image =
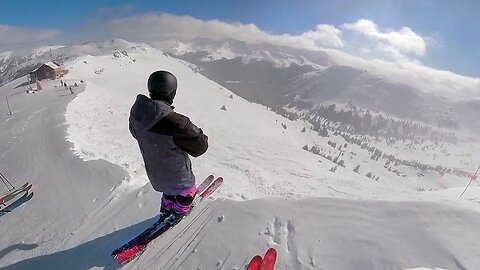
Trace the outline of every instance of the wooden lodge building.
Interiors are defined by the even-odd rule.
[[[67,73],[69,72],[66,70],[61,69],[59,65],[53,62],[48,62],[43,64],[39,67],[33,71],[29,73],[29,78],[31,83],[35,83],[35,82],[44,80],[45,79],[55,79],[59,77],[61,77]]]

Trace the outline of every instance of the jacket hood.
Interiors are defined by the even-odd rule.
[[[130,116],[130,122],[140,128],[147,130],[151,129],[154,125],[167,115],[172,112],[172,108],[167,102],[160,100],[153,100],[144,95],[138,94],[136,100],[131,109]]]

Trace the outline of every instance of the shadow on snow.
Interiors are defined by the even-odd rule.
[[[93,267],[103,267],[108,270],[120,269],[120,266],[111,258],[111,252],[130,240],[154,222],[155,218],[151,218],[142,222],[97,238],[66,250],[60,251],[55,253],[31,258],[3,267],[2,270],[18,270],[41,269],[59,269],[80,270],[89,269]],[[22,250],[35,249],[39,244],[23,245],[17,244],[0,251],[0,258],[12,251],[17,249]]]
[[[15,209],[19,207],[32,198],[34,194],[33,192],[28,192],[28,190],[25,194],[20,197],[17,198],[14,202],[10,204],[6,207],[0,210],[0,217],[9,213],[10,213]],[[2,257],[1,255],[0,258]]]

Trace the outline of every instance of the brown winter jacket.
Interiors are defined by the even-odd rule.
[[[143,95],[138,95],[136,100],[131,109],[129,120],[129,126],[131,134],[137,140],[145,164],[145,168],[149,179],[154,189],[169,195],[178,195],[184,190],[192,187],[195,183],[195,177],[192,171],[189,155],[196,157],[204,153],[208,147],[208,137],[186,117],[173,111],[173,108],[166,102],[159,100],[153,100]]]

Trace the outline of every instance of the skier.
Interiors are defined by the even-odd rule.
[[[172,104],[177,90],[177,81],[175,76],[167,71],[155,71],[149,76],[147,84],[150,98],[141,94],[137,95],[136,100],[131,109],[129,120],[129,128],[132,135],[137,141],[144,160],[147,175],[153,187],[157,191],[162,192],[160,212],[160,220],[173,214],[176,220],[190,212],[196,192],[195,177],[193,173],[189,156],[197,157],[205,153],[208,147],[208,137],[184,115],[174,112]]]

